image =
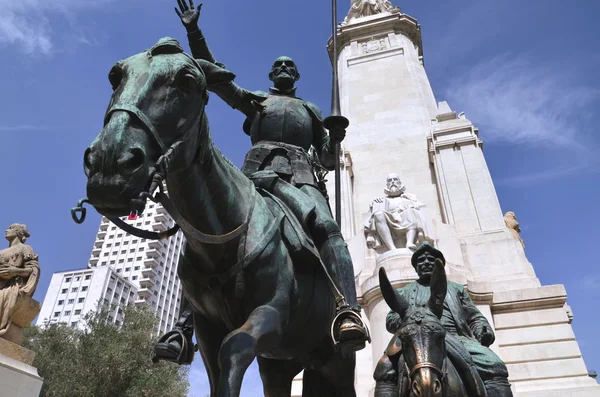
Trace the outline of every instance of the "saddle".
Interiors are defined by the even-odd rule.
[[[274,172],[269,169],[252,173],[249,177],[254,184],[258,193],[264,198],[267,205],[274,216],[283,213],[284,217],[280,231],[285,244],[294,263],[300,263],[320,261],[319,253],[311,237],[308,228],[315,216],[315,204],[306,199],[306,195],[296,187],[284,181]]]

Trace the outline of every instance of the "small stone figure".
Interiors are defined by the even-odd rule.
[[[353,0],[349,11],[344,21],[344,23],[350,22],[354,19],[377,14],[384,12],[391,12],[395,10],[399,10],[398,8],[393,6],[389,0]]]
[[[425,241],[412,256],[411,262],[419,276],[418,280],[396,290],[398,306],[402,306],[403,315],[391,310],[386,318],[386,329],[394,335],[384,355],[377,364],[374,375],[376,382],[375,397],[398,396],[398,384],[403,389],[403,383],[397,380],[412,374],[407,374],[404,365],[403,346],[397,333],[403,324],[403,316],[421,316],[416,323],[420,324],[428,314],[418,309],[429,307],[438,318],[445,331],[445,349],[447,356],[459,373],[469,396],[512,397],[506,365],[502,361],[489,347],[496,339],[491,326],[483,314],[479,311],[462,285],[447,280],[444,269],[445,259],[442,253]],[[423,334],[433,339],[434,326],[429,326],[428,332]],[[400,333],[402,338],[409,336],[404,332],[413,332],[407,328]],[[413,390],[420,385],[408,384],[407,388]],[[425,340],[422,346],[428,346],[433,342]],[[445,396],[464,395],[443,392]],[[434,277],[437,270],[438,275]]]
[[[520,235],[521,231],[519,223],[516,218],[515,212],[509,211],[504,215],[504,221],[506,225],[509,229],[515,238],[516,239],[520,242],[523,248],[525,249],[525,245],[523,240]]]
[[[401,182],[398,174],[393,173],[388,175],[384,191],[386,196],[375,199],[370,206],[370,215],[363,226],[368,248],[376,249],[384,244],[388,251],[398,249],[394,240],[401,236],[407,237],[405,247],[414,251],[419,243],[431,236],[428,229],[426,220],[421,210],[425,205],[418,200],[416,196],[405,192],[406,188]]]
[[[21,296],[32,297],[36,289],[40,274],[38,261],[38,257],[30,246],[23,243],[30,235],[26,225],[22,224],[13,224],[5,231],[5,236],[9,243],[9,247],[0,252],[0,337],[2,337],[8,332],[11,325],[13,313],[18,300]]]

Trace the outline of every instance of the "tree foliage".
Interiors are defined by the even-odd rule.
[[[84,331],[61,324],[47,324],[41,327],[31,326],[26,328],[24,346],[36,353],[34,364],[44,381],[40,397],[164,397],[185,397],[188,391],[187,368],[164,362],[153,364],[150,359],[155,341],[153,334],[157,320],[149,308],[138,308],[130,306],[123,309],[123,322],[121,326],[116,325],[109,320],[112,309],[104,307],[96,312],[89,312],[83,319],[86,326]]]

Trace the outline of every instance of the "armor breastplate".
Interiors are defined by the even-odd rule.
[[[313,140],[312,118],[301,99],[287,96],[277,95],[270,94],[261,104],[265,108],[253,119],[250,129],[250,136],[253,144],[262,141],[281,142],[301,147],[305,150],[309,150]]]

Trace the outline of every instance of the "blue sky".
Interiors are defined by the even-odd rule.
[[[487,161],[504,211],[514,210],[522,226],[527,254],[543,284],[565,284],[575,317],[573,326],[589,369],[600,369],[600,349],[597,342],[600,273],[597,249],[600,212],[597,202],[600,183],[597,152],[600,140],[594,128],[594,112],[600,104],[600,54],[597,42],[600,32],[596,19],[600,6],[595,0],[573,1],[406,0],[395,3],[422,24],[425,64],[437,101],[446,100],[454,110],[463,111],[479,128]],[[162,36],[173,36],[187,45],[185,32],[173,10],[175,1],[57,0],[0,0],[0,115],[2,182],[0,228],[15,222],[28,223],[32,237],[29,241],[40,256],[43,275],[35,298],[43,300],[52,272],[86,266],[100,217],[92,211],[85,225],[75,225],[68,211],[86,191],[81,158],[86,147],[99,132],[111,91],[106,77],[114,62],[152,46]],[[297,95],[317,103],[327,115],[329,110],[331,69],[324,46],[330,33],[330,1],[316,0],[206,1],[200,23],[216,58],[237,74],[237,83],[246,88],[264,90],[270,86],[267,76],[272,61],[281,54],[294,57],[302,74]],[[214,139],[226,156],[239,165],[251,145],[240,129],[244,118],[213,96],[208,109]],[[192,369],[193,395],[201,397],[209,391],[199,356]],[[243,396],[256,395],[259,384],[254,364],[244,383]],[[338,0],[341,21],[351,0]]]

